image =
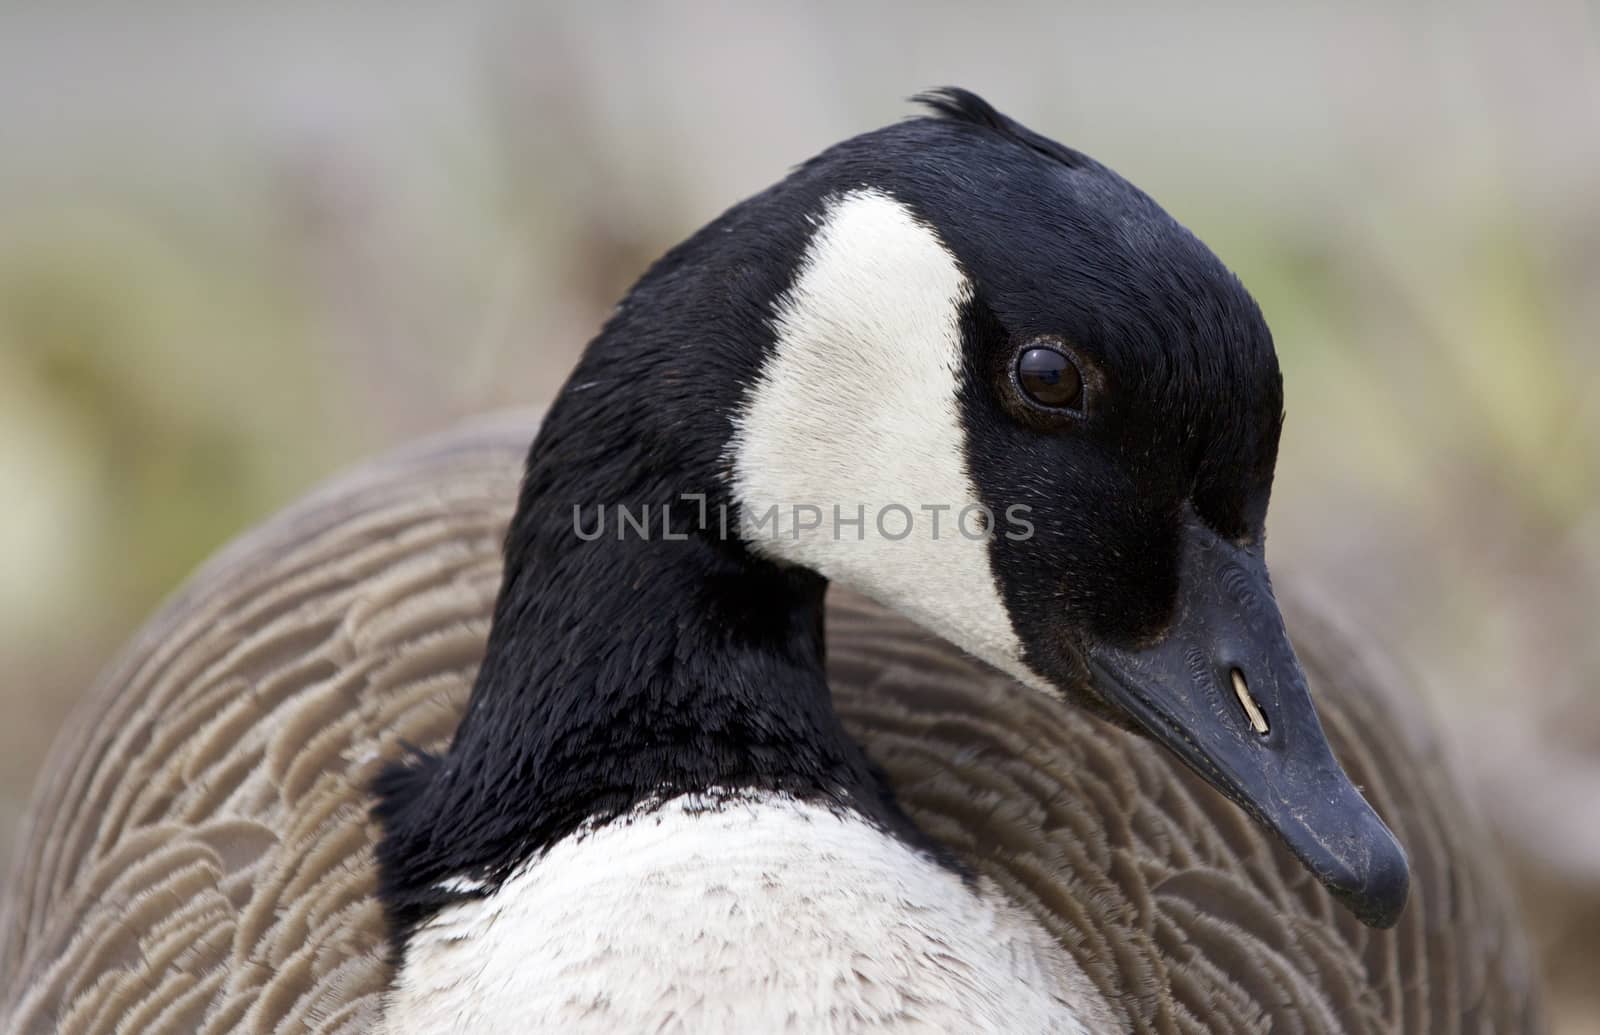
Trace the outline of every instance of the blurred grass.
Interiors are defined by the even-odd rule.
[[[1599,1031],[1600,1004],[1579,969],[1600,926],[1600,845],[1572,817],[1592,817],[1600,753],[1600,402],[1600,56],[1591,9],[1551,0],[1511,12],[1487,7],[1446,14],[1249,5],[1215,20],[1172,7],[1092,11],[1024,4],[984,14],[951,3],[866,13],[831,4],[779,13],[698,5],[556,10],[347,6],[335,12],[159,5],[140,15],[0,9],[0,372],[0,704],[0,851],[6,851],[52,730],[116,646],[215,547],[349,460],[471,413],[544,401],[626,284],[664,247],[830,141],[905,113],[899,97],[943,81],[974,85],[1014,114],[1099,156],[1149,189],[1233,265],[1264,306],[1286,371],[1289,413],[1271,523],[1273,564],[1320,583],[1406,660],[1471,766],[1478,801],[1505,837],[1563,1002],[1562,1031]]]

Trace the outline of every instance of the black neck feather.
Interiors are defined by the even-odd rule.
[[[381,891],[400,948],[411,928],[462,894],[439,884],[461,876],[490,889],[539,851],[579,829],[677,794],[778,792],[853,809],[908,840],[923,843],[833,711],[824,671],[823,604],[826,582],[814,572],[770,563],[721,530],[738,522],[724,486],[723,454],[742,371],[756,371],[770,331],[762,314],[804,237],[803,223],[768,219],[755,256],[702,244],[741,212],[737,209],[658,263],[591,346],[550,412],[533,447],[505,551],[506,569],[484,660],[465,716],[448,751],[390,767],[378,781]],[[618,525],[620,510],[648,521],[648,532]],[[709,398],[708,384],[727,384],[726,398]],[[604,534],[589,540],[602,513]],[[705,506],[682,496],[704,492]]]

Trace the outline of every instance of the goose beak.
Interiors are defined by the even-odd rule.
[[[1125,713],[1141,730],[1174,752],[1204,779],[1276,834],[1316,877],[1363,922],[1374,927],[1394,926],[1406,902],[1409,883],[1408,857],[1396,838],[1352,783],[1334,757],[1310,697],[1306,676],[1293,650],[1271,588],[1261,545],[1243,548],[1224,541],[1193,518],[1186,531],[1177,617],[1159,642],[1131,650],[1092,644],[1086,654],[1097,692],[1115,710]]]

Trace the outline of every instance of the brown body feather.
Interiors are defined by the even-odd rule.
[[[440,746],[454,728],[482,651],[500,572],[499,549],[533,422],[507,418],[425,443],[340,479],[224,551],[147,626],[88,696],[55,746],[40,784],[0,912],[0,1019],[5,1032],[371,1031],[389,978],[373,864],[368,784],[405,743]],[[829,665],[837,706],[917,821],[1034,914],[1063,941],[1133,1032],[1515,1032],[1540,1028],[1532,967],[1493,856],[1428,727],[1352,639],[1295,605],[1288,616],[1337,754],[1411,852],[1412,900],[1395,930],[1361,927],[1265,833],[1158,747],[1020,687],[861,598],[834,591],[829,608]]]

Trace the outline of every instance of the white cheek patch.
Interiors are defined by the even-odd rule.
[[[961,363],[960,306],[972,296],[969,282],[936,234],[881,190],[863,189],[832,201],[811,241],[794,285],[775,305],[776,347],[749,395],[731,444],[734,491],[745,513],[745,537],[761,554],[807,567],[869,595],[992,664],[1025,678],[1017,638],[996,587],[978,493],[967,472],[958,397]],[[989,515],[993,534],[1006,532],[1006,515]]]

